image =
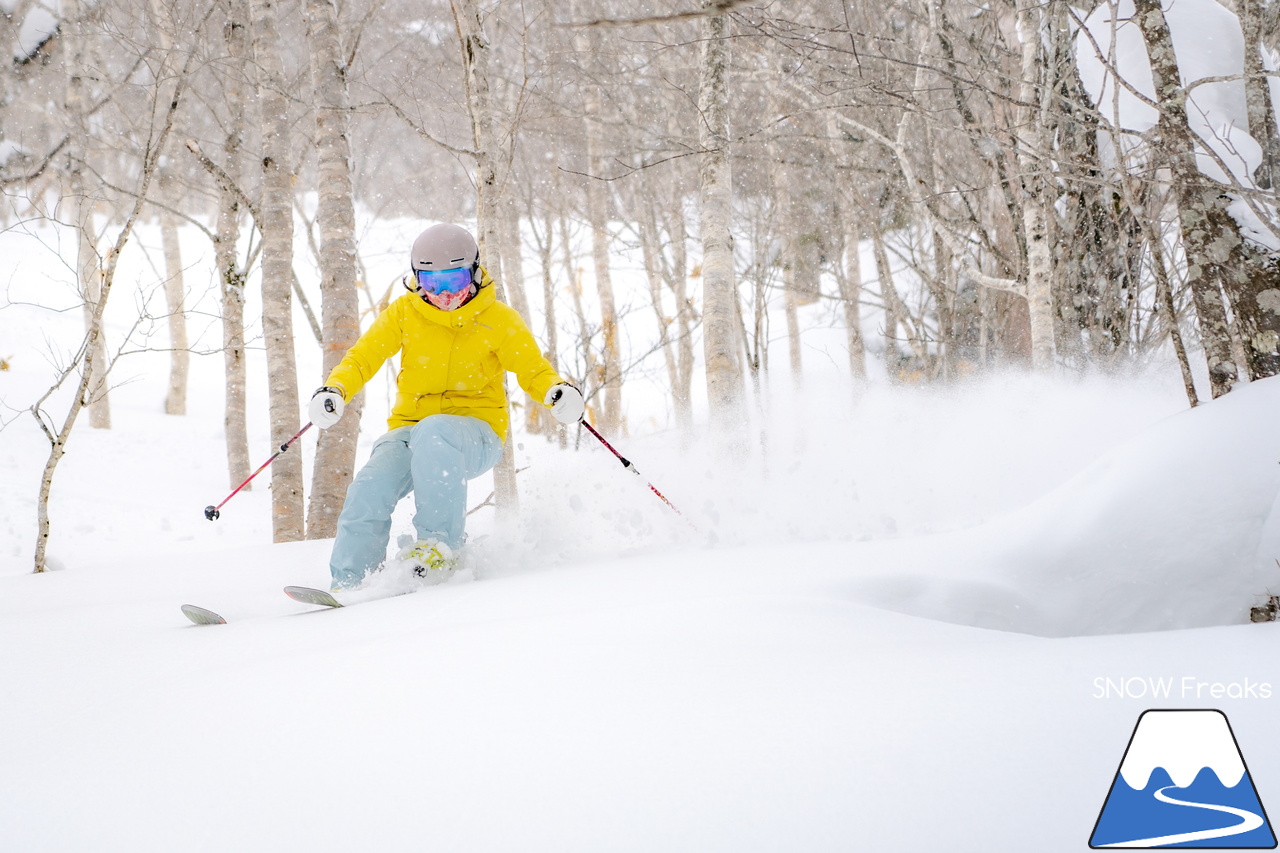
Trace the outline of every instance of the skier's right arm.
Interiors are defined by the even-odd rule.
[[[317,397],[324,391],[335,392],[341,395],[342,402],[349,402],[379,370],[388,358],[395,354],[401,347],[401,312],[404,306],[397,300],[377,316],[373,323],[348,350],[340,362],[330,373],[321,389],[315,393]]]

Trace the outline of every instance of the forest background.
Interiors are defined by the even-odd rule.
[[[1138,372],[1154,361],[1181,373],[1189,406],[1280,370],[1280,288],[1276,288],[1276,9],[1250,0],[1105,3],[955,2],[747,4],[442,2],[3,0],[2,36],[13,52],[0,89],[0,226],[57,247],[62,280],[10,281],[0,316],[29,304],[85,316],[81,345],[49,352],[49,391],[33,401],[5,399],[3,424],[35,416],[51,448],[39,488],[35,571],[45,570],[53,477],[79,420],[110,429],[114,368],[140,348],[171,353],[166,412],[184,414],[190,355],[219,355],[224,363],[228,484],[232,489],[252,472],[245,351],[264,349],[273,446],[298,433],[304,390],[323,376],[298,376],[298,348],[315,348],[326,371],[401,284],[367,255],[369,223],[455,221],[476,227],[484,262],[562,372],[583,384],[593,422],[616,437],[641,420],[689,434],[704,428],[731,442],[770,401],[770,373],[802,388],[816,335],[853,382],[952,383],[1012,366],[1043,373]],[[329,537],[356,459],[359,417],[321,435],[306,493],[301,454],[281,454],[270,470],[275,541]],[[496,475],[494,501],[502,513],[517,506],[516,467],[510,452]],[[158,297],[108,304],[122,270]],[[521,402],[521,432],[569,439]],[[184,242],[195,232],[207,241],[206,261],[184,261]],[[137,233],[158,231],[162,258],[147,255]],[[665,393],[629,403],[637,385],[656,382]],[[770,364],[770,342],[786,339],[786,364]]]

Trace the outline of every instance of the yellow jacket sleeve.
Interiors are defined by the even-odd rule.
[[[553,368],[541,352],[534,338],[521,317],[514,309],[508,308],[509,313],[507,337],[496,353],[504,369],[515,374],[518,383],[537,403],[542,404],[550,388],[565,381]]]

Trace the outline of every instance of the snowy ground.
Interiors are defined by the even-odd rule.
[[[80,318],[13,303],[0,312],[0,396],[8,407],[0,442],[0,846],[5,851],[779,851],[1083,851],[1139,713],[1150,707],[1221,708],[1229,717],[1264,805],[1280,808],[1279,625],[1246,622],[1264,590],[1280,591],[1280,448],[1272,438],[1280,409],[1280,380],[1259,383],[1189,412],[1170,364],[1133,379],[995,377],[947,389],[874,386],[856,395],[814,352],[804,392],[773,391],[767,432],[754,423],[746,448],[726,459],[706,440],[650,426],[616,438],[619,446],[686,514],[692,531],[588,438],[578,451],[520,436],[521,523],[499,530],[488,508],[472,517],[476,568],[443,586],[338,611],[316,612],[281,595],[284,584],[325,585],[328,542],[270,545],[266,486],[236,498],[213,524],[201,512],[226,494],[216,356],[197,359],[188,416],[160,415],[164,354],[144,353],[121,362],[110,432],[78,428],[54,486],[52,555],[60,571],[31,576],[35,491],[48,446],[22,407],[48,374],[46,341],[67,340]],[[228,626],[193,627],[178,612],[184,602],[223,612]],[[259,396],[251,433],[256,463],[269,454]],[[362,438],[363,453],[379,431],[376,393]],[[648,423],[636,401],[631,422]],[[474,504],[490,487],[473,483]]]

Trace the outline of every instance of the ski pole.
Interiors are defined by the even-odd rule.
[[[638,470],[631,461],[621,455],[590,423],[583,419],[580,423],[617,458],[625,468],[644,479]],[[670,508],[683,518],[685,516],[659,490],[646,480],[647,487]]]
[[[204,511],[205,517],[211,521],[218,519],[220,515],[220,509],[255,478],[259,474],[273,462],[306,432],[313,424],[308,422],[274,454],[255,471],[218,505],[209,505]]]

